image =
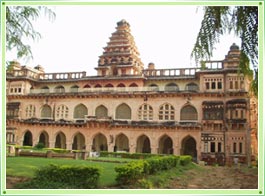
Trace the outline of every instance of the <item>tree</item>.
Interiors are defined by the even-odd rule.
[[[26,6],[7,6],[6,9],[6,49],[9,50],[16,48],[17,52],[17,58],[23,58],[21,57],[30,58],[34,58],[30,46],[23,42],[23,39],[27,38],[33,40],[33,41],[37,40],[41,38],[41,34],[35,30],[32,21],[35,21],[42,15],[48,16],[50,21],[53,21],[55,18],[55,14],[50,8],[43,6],[34,7]]]
[[[222,6],[205,6],[204,9],[204,15],[198,35],[197,39],[191,54],[191,57],[194,57],[196,62],[200,60],[205,59],[209,60],[212,55],[212,53],[215,44],[219,42],[220,36],[226,33],[230,33],[234,31],[236,35],[241,38],[241,44],[240,69],[246,76],[253,77],[253,72],[249,66],[250,62],[252,63],[254,70],[254,79],[251,85],[251,88],[256,97],[258,93],[258,28],[258,6],[238,6],[234,7]]]

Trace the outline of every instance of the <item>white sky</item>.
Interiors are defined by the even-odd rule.
[[[198,33],[203,16],[202,7],[177,5],[178,6],[156,6],[152,5],[144,6],[119,6],[115,5],[109,6],[89,6],[60,6],[52,7],[56,14],[56,18],[54,22],[49,22],[47,18],[40,18],[35,24],[36,30],[42,34],[42,38],[37,42],[31,43],[34,60],[26,62],[20,59],[21,64],[31,66],[42,65],[46,73],[55,72],[86,71],[88,75],[96,75],[95,67],[97,67],[98,58],[103,52],[103,47],[107,46],[108,39],[114,31],[118,21],[125,19],[131,25],[131,33],[134,37],[136,45],[140,53],[140,57],[146,68],[149,62],[154,62],[157,68],[166,68],[195,67],[194,60],[189,58]],[[227,35],[222,37],[214,52],[213,60],[223,60],[233,42],[240,46],[240,39],[232,35]],[[16,55],[12,52],[7,52],[7,60],[11,60],[16,59]]]

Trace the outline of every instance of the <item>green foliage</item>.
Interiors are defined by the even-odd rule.
[[[86,189],[97,188],[100,174],[99,168],[94,167],[82,166],[58,165],[52,164],[42,168],[36,171],[35,176],[31,181],[21,184],[16,188],[24,188],[45,189]]]
[[[177,166],[179,158],[178,156],[165,156],[163,157],[155,157],[144,160],[142,160],[131,162],[125,165],[116,167],[115,170],[118,174],[117,173],[116,181],[120,184],[129,184],[134,183],[138,180],[149,174],[154,174],[158,172],[158,171],[167,170]]]
[[[69,153],[70,151],[70,150],[59,148],[44,148],[44,150],[51,150],[52,152],[59,153]]]
[[[47,7],[43,6],[34,7],[28,6],[7,6],[6,9],[6,30],[7,50],[11,50],[16,47],[17,53],[17,57],[20,58],[22,57],[33,58],[30,45],[25,44],[24,39],[28,39],[37,40],[41,38],[41,34],[35,30],[32,21],[35,21],[43,14],[48,16],[51,21],[55,19],[55,14],[52,10]]]
[[[185,156],[180,156],[180,161],[179,159],[180,165],[185,166],[191,163],[192,161],[192,157],[188,155],[183,155]]]
[[[34,146],[34,149],[42,149],[46,146],[42,143],[40,142]]]
[[[251,62],[254,68],[255,72],[258,72],[258,6],[236,6],[232,7],[224,6],[205,6],[204,9],[204,15],[198,35],[193,49],[191,55],[195,60],[197,64],[199,60],[209,60],[212,56],[212,52],[214,48],[215,44],[219,42],[219,37],[227,33],[235,32],[236,35],[241,38],[241,56],[240,67],[242,72],[248,76],[252,74],[249,68],[249,62]],[[258,80],[257,74],[254,75],[255,78],[253,83],[250,88],[257,97],[258,88],[257,84]]]
[[[119,166],[115,167],[115,170],[118,174],[116,178],[116,180],[118,183],[119,184],[128,184],[135,183],[137,180],[142,178],[144,174],[144,162],[142,161],[134,161],[136,162],[131,162],[123,166]]]
[[[137,181],[136,186],[142,189],[152,189],[153,187],[153,186],[152,182],[146,179],[141,179]]]
[[[163,155],[156,155],[148,153],[121,153],[113,152],[101,151],[100,153],[100,157],[119,157],[123,158],[136,159],[145,159],[150,158],[156,156],[154,157],[165,156]]]

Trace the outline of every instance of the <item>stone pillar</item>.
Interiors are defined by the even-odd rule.
[[[50,141],[49,144],[49,148],[55,148],[55,141]]]
[[[68,140],[66,143],[66,149],[68,150],[72,150],[72,141],[69,142]]]
[[[20,149],[19,148],[15,148],[15,156],[19,156],[19,151]]]
[[[173,147],[173,154],[177,156],[181,155],[180,154],[180,150],[178,146],[174,146],[176,147]]]
[[[158,154],[158,147],[156,146],[152,146],[151,149],[151,154]]]
[[[129,151],[129,153],[136,153],[136,146],[132,145],[131,144]]]
[[[108,146],[108,152],[114,152],[114,143],[109,143]]]
[[[82,160],[86,160],[87,158],[88,153],[86,151],[82,151],[81,154],[81,156]]]

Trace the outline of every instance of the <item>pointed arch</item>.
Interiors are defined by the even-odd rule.
[[[75,134],[73,138],[72,147],[73,150],[80,150],[85,149],[85,138],[83,134],[79,132]]]
[[[50,90],[48,86],[43,86],[41,89],[41,93],[49,93],[49,89]]]
[[[192,82],[193,83],[188,83],[185,88],[185,90],[190,91],[198,91],[199,90],[199,86],[197,84]]]
[[[46,131],[42,131],[40,134],[39,139],[39,143],[42,143],[45,147],[49,147],[49,136],[47,132]]]
[[[97,119],[106,119],[108,116],[108,109],[103,105],[101,105],[97,107],[95,111],[95,115]]]
[[[120,83],[116,86],[119,87],[127,87],[122,83]]]
[[[181,146],[181,155],[188,155],[192,156],[194,162],[195,161],[197,160],[197,156],[196,141],[192,136],[189,135],[187,136],[186,137],[182,139]]]
[[[47,104],[46,104],[42,106],[41,111],[41,118],[44,119],[51,119],[52,117],[52,108]]]
[[[128,86],[130,87],[137,87],[139,86],[135,83],[133,83]]]
[[[172,137],[170,137],[166,134],[164,134],[164,135],[160,137],[159,142],[159,146],[158,153],[161,154],[173,154],[173,142],[171,138]]]
[[[164,104],[159,107],[159,120],[173,121],[175,118],[175,109],[171,104],[167,103]]]
[[[178,91],[179,89],[178,85],[174,83],[170,83],[165,86],[165,91]]]
[[[114,151],[125,151],[129,152],[129,140],[127,136],[125,134],[121,133],[117,135],[115,141]]]
[[[137,139],[137,141],[136,152],[141,153],[151,153],[151,146],[149,137],[148,137],[144,134],[140,136]]]
[[[147,104],[144,104],[140,106],[138,110],[138,119],[141,120],[153,120],[153,109],[151,105]]]
[[[88,84],[87,84],[82,88],[90,88],[92,87]]]
[[[100,88],[103,87],[99,84],[97,84],[93,87],[96,88]]]
[[[102,151],[108,151],[107,139],[105,135],[101,133],[99,133],[95,135],[93,139],[92,150],[93,151],[99,152]]]
[[[70,92],[78,92],[79,86],[77,85],[73,85],[72,87],[71,85]]]
[[[60,131],[56,134],[55,139],[55,148],[59,148],[66,149],[66,137],[64,133]]]
[[[65,90],[64,86],[60,85],[58,87],[57,85],[54,89],[54,92],[59,93],[64,93],[65,91]]]
[[[86,117],[84,116],[88,114],[88,110],[86,106],[83,104],[78,104],[74,109],[74,118],[77,119],[83,119]]]
[[[56,118],[59,119],[67,119],[69,115],[69,109],[66,105],[63,104],[59,105],[56,109]]]
[[[23,146],[32,146],[33,144],[33,137],[31,131],[27,130],[24,134],[23,139]]]
[[[104,86],[107,88],[113,88],[114,86],[110,83],[109,83]]]
[[[116,113],[115,118],[118,119],[131,119],[131,109],[127,104],[123,103],[119,105],[116,109]]]
[[[191,105],[187,105],[183,107],[182,108],[180,112],[180,120],[183,121],[197,121],[198,119],[198,115],[197,111],[195,107]]]

